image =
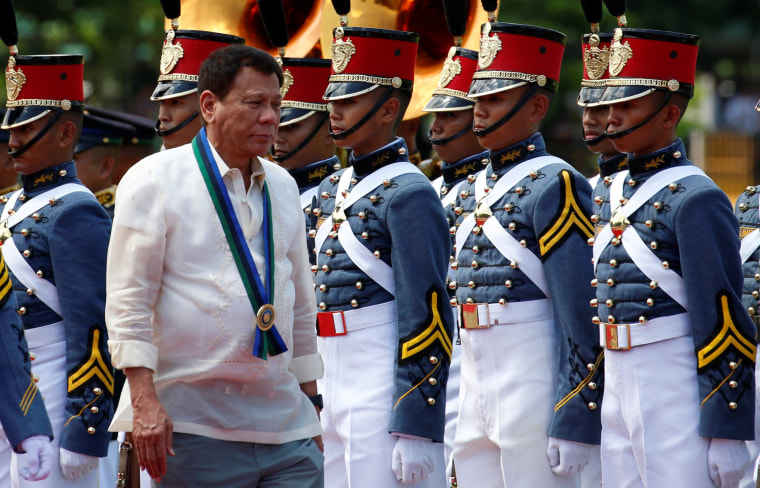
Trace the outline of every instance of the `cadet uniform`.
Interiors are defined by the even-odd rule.
[[[0,253],[0,370],[3,376],[3,390],[0,399],[0,422],[2,428],[0,435],[8,441],[9,446],[3,446],[2,451],[13,450],[25,439],[34,435],[45,435],[53,438],[53,433],[40,392],[31,372],[31,362],[22,324],[17,313],[17,307],[8,270]],[[7,463],[0,466],[0,488],[11,488],[11,479],[17,476],[11,474],[11,464]]]
[[[110,435],[107,429],[112,415],[113,374],[106,345],[107,336],[104,320],[105,285],[105,265],[110,229],[108,216],[88,189],[77,179],[75,162],[67,161],[22,177],[22,189],[0,199],[2,204],[3,254],[11,273],[13,286],[30,351],[35,356],[35,374],[55,433],[54,462],[58,466],[58,447],[77,453],[95,457],[106,457]],[[19,127],[51,112],[58,118],[65,110],[83,110],[83,56],[79,55],[13,56],[8,69],[25,72],[25,81],[9,84],[8,110],[1,125],[5,128]],[[54,469],[49,478],[33,485],[44,487],[97,487],[97,469],[76,480],[64,479],[60,469]]]
[[[472,110],[475,102],[466,95],[477,67],[478,52],[460,47],[452,47],[445,62],[437,87],[423,111],[431,113],[467,110]],[[481,170],[488,161],[488,155],[486,151],[463,158],[458,161],[442,162],[442,175],[431,182],[437,192],[446,213],[451,235],[451,251],[450,262],[454,260],[454,245],[456,229],[456,216],[453,211],[454,203],[460,187],[467,178]],[[451,461],[459,407],[459,390],[461,359],[461,349],[458,334],[453,345],[452,356],[447,385],[445,442],[444,452],[447,463],[447,475],[452,476]],[[443,145],[448,144],[472,130],[470,125],[459,132],[441,140],[435,140],[430,136],[433,145]],[[447,286],[456,280],[454,269],[448,269]],[[454,298],[454,288],[449,289],[450,298]],[[456,306],[454,301],[454,313],[456,313]]]
[[[325,448],[325,478],[330,486],[363,487],[370,481],[379,487],[403,486],[391,470],[392,454],[404,436],[433,440],[436,458],[429,477],[415,486],[440,488],[445,482],[443,451],[445,390],[451,353],[452,317],[445,286],[449,249],[449,234],[442,206],[428,179],[408,160],[408,149],[399,136],[385,146],[350,161],[350,166],[322,181],[314,213],[319,218],[316,236],[317,261],[316,270],[319,347],[325,363],[325,376],[318,383],[326,401],[321,415]],[[392,87],[411,90],[418,35],[406,32],[345,27],[336,29],[333,51],[333,71],[325,100],[339,100],[378,88],[390,96]],[[361,82],[373,74],[372,82]]]
[[[456,239],[456,294],[462,350],[461,402],[454,451],[458,482],[463,486],[576,486],[576,476],[555,476],[546,457],[551,437],[588,445],[599,443],[601,386],[597,373],[603,358],[587,305],[594,293],[587,280],[593,276],[587,239],[594,235],[590,215],[591,189],[586,179],[567,163],[548,154],[540,132],[525,140],[491,153],[489,166],[460,187],[454,210],[459,217]],[[558,80],[565,35],[539,27],[500,23],[483,24],[479,67],[468,95],[477,97],[529,84],[524,101],[540,86],[553,91]],[[511,56],[521,52],[537,52],[543,56]],[[508,120],[508,114],[492,128]]]
[[[738,198],[735,205],[734,212],[739,221],[739,235],[741,239],[740,249],[744,279],[742,293],[742,303],[752,317],[756,327],[760,313],[760,209],[760,186],[749,186]],[[756,488],[755,479],[757,471],[758,457],[760,453],[760,416],[757,411],[760,406],[760,378],[756,362],[755,379],[755,440],[746,442],[753,461],[748,466],[739,488]]]
[[[281,90],[282,96],[280,127],[290,126],[311,117],[320,117],[315,129],[288,154],[272,157],[276,162],[281,163],[303,149],[319,132],[328,116],[327,105],[322,98],[327,87],[331,64],[330,60],[306,58],[281,58],[284,80]],[[298,168],[287,170],[297,183],[300,195],[300,202],[305,214],[306,230],[308,234],[312,219],[312,207],[320,182],[340,168],[340,161],[334,156],[328,159],[314,162]],[[308,238],[308,251],[311,264],[315,263],[313,235]]]
[[[608,188],[612,222],[601,229],[594,242],[598,313],[594,320],[599,325],[601,342],[605,347],[605,393],[602,411],[602,466],[604,483],[613,486],[670,486],[713,487],[707,453],[713,451],[714,439],[752,439],[754,415],[755,328],[742,305],[738,227],[725,194],[688,160],[681,139],[650,154],[628,155],[628,174],[620,173]],[[692,96],[698,41],[697,36],[638,29],[616,29],[610,52],[610,75],[601,102],[612,104],[645,96],[658,89],[667,94],[662,108],[673,93]],[[652,119],[659,109],[648,120],[609,137],[620,138]]]

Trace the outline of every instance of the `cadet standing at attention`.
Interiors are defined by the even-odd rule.
[[[402,138],[394,136],[411,98],[418,34],[390,30],[341,26],[335,29],[332,50],[332,74],[324,98],[330,102],[330,129],[338,146],[353,149],[349,167],[322,181],[315,211],[319,224],[316,236],[317,262],[316,271],[319,347],[325,362],[325,377],[318,383],[325,400],[321,418],[325,444],[325,478],[327,487],[365,487],[370,479],[375,486],[392,487],[417,482],[417,486],[441,488],[445,482],[445,465],[443,453],[445,389],[451,355],[452,317],[445,285],[450,243],[448,227],[441,203],[429,181],[408,159],[408,150]]]
[[[586,179],[568,163],[547,153],[539,128],[557,88],[565,39],[563,33],[539,27],[490,21],[483,24],[478,66],[468,96],[475,98],[474,130],[482,146],[490,150],[490,164],[473,180],[461,185],[454,210],[461,217],[456,236],[457,298],[462,349],[461,404],[453,454],[460,486],[503,487],[519,486],[576,487],[578,473],[588,462],[592,447],[600,441],[601,382],[597,373],[603,358],[590,317],[589,301],[593,298],[591,252],[586,240],[594,235],[590,219],[591,189]]]
[[[596,236],[594,248],[598,311],[595,318],[605,350],[605,392],[602,410],[602,475],[605,485],[620,487],[649,486],[736,487],[749,457],[744,441],[754,437],[754,397],[755,327],[741,302],[742,277],[737,220],[724,193],[687,159],[684,143],[677,137],[676,128],[693,94],[699,38],[693,35],[649,30],[616,28],[610,48],[609,77],[600,102],[610,106],[607,131],[617,150],[627,154],[628,173],[620,173],[609,186],[610,221]]]
[[[171,28],[167,31],[162,50],[158,83],[150,99],[160,102],[159,116],[155,127],[156,132],[163,141],[163,147],[167,149],[190,143],[202,127],[202,120],[200,116],[199,95],[197,91],[199,69],[202,62],[215,50],[230,44],[244,44],[244,38],[213,32],[190,30],[179,30],[180,0],[166,0],[161,2],[166,16],[171,22]]]
[[[98,459],[107,455],[114,383],[109,353],[106,348],[107,335],[104,320],[106,255],[110,232],[110,220],[94,196],[77,178],[73,152],[82,126],[83,94],[83,55],[18,55],[16,47],[12,46],[6,74],[8,102],[1,128],[10,130],[9,146],[15,170],[22,175],[22,189],[0,199],[3,206],[0,228],[3,255],[8,267],[30,351],[34,358],[34,372],[55,434],[52,462],[58,466],[44,482],[36,482],[35,487],[97,487]],[[9,452],[0,454],[0,465],[10,464]],[[20,487],[30,486],[22,479]]]

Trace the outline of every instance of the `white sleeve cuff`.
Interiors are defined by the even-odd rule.
[[[299,384],[301,384],[322,378],[324,371],[324,365],[320,354],[318,353],[297,357],[292,359],[289,370],[297,379]]]
[[[147,368],[153,371],[157,371],[157,348],[152,344],[141,341],[121,341],[109,340],[108,345],[111,356],[113,366],[118,369],[122,369],[136,367],[142,367]]]

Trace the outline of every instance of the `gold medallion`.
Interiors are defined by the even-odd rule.
[[[356,51],[356,47],[350,39],[343,40],[344,31],[342,27],[336,28],[335,37],[331,48],[332,56],[332,66],[335,73],[340,73],[344,71],[351,58]]]
[[[336,205],[332,213],[333,231],[337,231],[340,226],[346,219],[346,215],[342,207],[342,202]]]
[[[445,88],[456,76],[462,72],[461,61],[453,59],[456,52],[456,47],[452,46],[449,51],[448,56],[443,65],[441,74],[438,83],[438,88]]]
[[[167,34],[162,50],[160,62],[160,72],[164,75],[171,73],[179,61],[184,55],[184,51],[179,41],[176,42],[176,44],[172,44],[175,34],[173,29],[170,29]]]
[[[1,222],[0,223],[0,246],[7,240],[11,238],[12,234],[8,226],[8,222],[7,219],[6,219]]]
[[[622,209],[622,206],[618,206],[613,213],[610,220],[610,226],[613,233],[619,240],[629,224],[631,223],[626,217]]]
[[[502,40],[495,34],[490,37],[491,26],[490,22],[486,22],[484,27],[482,36],[480,41],[480,45],[478,65],[480,69],[484,69],[490,66],[497,54],[502,48]]]
[[[294,78],[290,70],[283,70],[283,83],[280,89],[280,93],[283,98],[285,97],[290,88],[294,82]]]
[[[474,215],[476,222],[478,226],[482,226],[488,218],[490,218],[493,214],[487,201],[485,196],[479,200],[474,211]]]
[[[7,99],[10,101],[16,100],[23,86],[27,80],[26,75],[19,69],[14,69],[16,65],[15,56],[9,56],[7,69],[5,74],[7,93]]]
[[[256,318],[257,327],[262,331],[267,331],[273,327],[275,322],[276,315],[274,306],[271,304],[266,304],[259,308],[257,313]]]
[[[584,50],[584,62],[589,77],[593,80],[600,79],[608,68],[610,55],[609,49],[606,47],[602,49],[599,48],[600,38],[596,33],[590,36],[588,49]]]
[[[616,76],[620,74],[628,60],[633,56],[633,53],[629,43],[626,41],[625,43],[621,42],[623,37],[622,29],[616,28],[614,32],[613,41],[610,48],[609,63],[609,72],[611,76]]]

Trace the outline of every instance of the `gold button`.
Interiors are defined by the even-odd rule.
[[[87,431],[88,433],[88,434],[92,435],[96,433],[96,431],[95,427],[88,427]]]
[[[103,394],[102,393],[102,389],[98,387],[96,387],[93,389],[93,393],[97,395]]]
[[[427,400],[427,404],[433,406],[431,405],[435,405],[436,401],[434,398],[428,398]]]
[[[96,414],[99,412],[99,408],[96,406],[92,406],[90,409],[91,413]]]
[[[437,379],[432,377],[428,379],[428,381],[431,386],[435,386],[437,383]]]

